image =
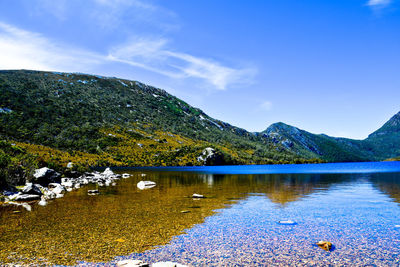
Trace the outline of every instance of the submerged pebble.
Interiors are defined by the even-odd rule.
[[[283,221],[279,221],[278,223],[284,225],[296,225],[297,223],[291,220],[281,220]]]

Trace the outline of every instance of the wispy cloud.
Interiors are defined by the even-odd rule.
[[[372,9],[376,11],[379,11],[387,7],[391,4],[392,4],[393,0],[368,0],[367,4],[366,5],[370,7]]]
[[[145,23],[147,26],[151,25],[164,31],[167,31],[179,29],[179,25],[176,20],[177,17],[175,13],[158,5],[152,4],[148,1],[147,2],[140,0],[92,0],[93,6],[89,15],[104,29],[120,29],[124,26],[126,21],[135,22],[133,21],[140,22],[139,24]]]
[[[272,102],[268,101],[265,101],[261,103],[260,106],[261,109],[266,111],[270,111],[271,110],[273,106]]]
[[[108,54],[102,54],[74,47],[51,40],[39,34],[20,29],[11,25],[0,22],[0,65],[0,69],[23,69],[50,70],[84,72],[90,72],[101,64],[118,63],[128,66],[139,68],[175,79],[182,79],[193,78],[205,82],[215,89],[222,90],[232,86],[250,83],[257,71],[253,68],[240,68],[228,67],[214,60],[201,58],[185,53],[177,52],[167,48],[168,41],[162,38],[149,40],[139,38],[123,45],[116,46],[110,49]]]
[[[90,66],[101,63],[101,56],[91,52],[56,43],[48,39],[37,33],[26,31],[5,23],[0,23],[0,69],[19,69],[23,68],[28,69],[49,70],[72,71],[87,71]]]
[[[196,78],[204,80],[213,85],[217,89],[224,90],[231,85],[250,84],[257,71],[255,68],[235,68],[226,66],[214,60],[197,57],[186,53],[178,52],[167,49],[167,39],[138,39],[121,46],[115,47],[111,50],[108,57],[112,60],[120,61],[135,66],[139,66],[152,71],[174,78]]]
[[[391,0],[369,0],[367,3],[368,6],[375,7],[383,7],[388,5],[393,1]]]

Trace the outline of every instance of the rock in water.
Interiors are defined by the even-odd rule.
[[[88,190],[88,195],[98,195],[99,193],[99,191],[97,190]]]
[[[192,196],[192,198],[205,198],[204,195],[194,193]]]
[[[156,183],[152,181],[141,181],[137,183],[137,186],[140,190],[147,189],[151,188],[156,186]]]
[[[126,173],[124,173],[123,175],[122,173],[122,178],[124,178],[125,179],[130,177],[130,174]]]
[[[328,241],[320,241],[315,244],[319,245],[317,246],[326,251],[330,251],[332,248],[332,243]]]
[[[149,267],[149,264],[142,262],[144,261],[138,260],[121,260],[123,261],[118,261],[116,264],[117,267]]]
[[[38,205],[42,206],[46,206],[47,204],[47,202],[45,198],[43,196],[40,201],[39,200]]]

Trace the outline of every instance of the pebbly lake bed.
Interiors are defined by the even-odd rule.
[[[116,172],[132,174],[129,179],[121,179],[115,186],[99,187],[100,195],[88,196],[87,191],[97,186],[89,185],[68,193],[64,198],[52,200],[44,207],[33,204],[30,212],[21,207],[11,206],[0,207],[0,264],[10,264],[111,266],[123,259],[138,259],[147,262],[171,261],[193,266],[258,265],[284,266],[289,265],[356,265],[391,266],[400,264],[400,162],[380,162],[376,163],[350,163],[294,165],[241,166],[113,169]],[[331,241],[334,247],[329,253],[314,245],[321,240]],[[142,180],[155,181],[156,187],[140,190],[136,184]],[[194,199],[190,196],[195,193],[202,194],[207,198]],[[282,224],[278,221],[292,221],[294,224]]]

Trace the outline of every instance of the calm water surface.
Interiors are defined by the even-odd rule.
[[[92,197],[86,195],[87,187],[68,194],[65,198],[56,200],[45,207],[34,206],[33,212],[13,213],[16,207],[8,207],[0,210],[1,249],[0,262],[36,262],[61,264],[112,265],[118,260],[129,258],[150,262],[163,261],[173,261],[194,266],[207,265],[351,265],[398,266],[400,257],[400,163],[363,163],[358,164],[329,164],[290,166],[250,166],[156,169],[137,169],[129,171],[134,177],[120,181],[116,187],[100,188],[101,195]],[[327,252],[313,245],[318,240],[330,240],[336,247],[333,251]],[[155,181],[158,185],[151,189],[140,191],[135,184],[142,179]],[[190,196],[194,193],[204,194],[207,198],[194,201]],[[279,220],[294,220],[296,225],[280,225]],[[275,174],[262,174],[268,172]]]

